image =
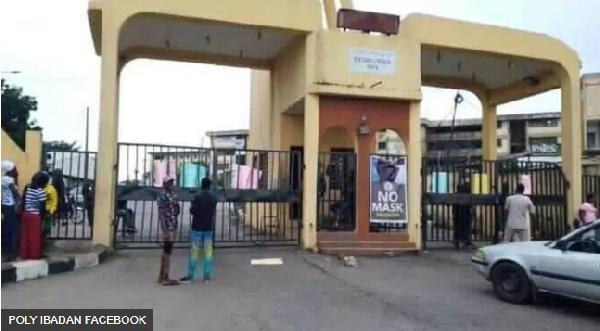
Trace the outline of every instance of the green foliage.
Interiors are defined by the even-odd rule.
[[[35,97],[24,94],[22,88],[12,85],[6,84],[4,79],[1,79],[1,127],[15,142],[22,150],[25,146],[25,134],[27,129],[40,129],[36,122],[30,120],[30,113],[38,109],[38,103]]]

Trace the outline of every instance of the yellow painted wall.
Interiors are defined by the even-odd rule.
[[[306,58],[306,41],[304,35],[293,41],[279,54],[277,59],[272,66],[274,89],[277,96],[274,106],[279,112],[283,112],[287,110],[304,96],[306,83],[306,74],[305,70]]]
[[[19,189],[22,190],[26,184],[28,184],[35,173],[41,170],[42,144],[42,135],[41,131],[35,130],[26,131],[25,151],[21,150],[6,132],[2,129],[1,146],[2,154],[1,156],[2,160],[10,160],[16,164],[19,174]]]
[[[354,33],[346,33],[335,30],[321,31],[317,34],[317,44],[318,48],[315,81],[310,82],[312,90],[327,93],[349,94],[359,96],[403,99],[420,99],[421,80],[420,71],[420,44],[409,38],[398,36],[377,36]],[[377,51],[390,51],[395,52],[395,74],[388,76],[351,72],[350,49]]]
[[[251,85],[250,126],[248,141],[248,149],[272,149],[273,128],[272,124],[271,85],[271,72],[267,70],[251,70]]]

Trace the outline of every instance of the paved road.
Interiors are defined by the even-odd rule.
[[[276,331],[297,330],[363,331],[396,330],[419,331],[440,330],[446,331],[467,330],[505,331],[512,330],[566,330],[575,328],[579,331],[597,330],[600,325],[599,306],[553,299],[542,305],[532,306],[514,306],[500,302],[493,297],[490,286],[471,271],[466,256],[441,253],[382,259],[359,259],[359,268],[344,268],[338,260],[281,249],[223,249],[216,252],[215,280],[209,284],[196,283],[174,287],[162,287],[155,283],[158,251],[128,251],[110,259],[102,266],[46,279],[6,285],[2,290],[2,308],[44,308],[53,307],[76,308],[154,308],[155,330],[232,330],[272,330]],[[283,257],[284,266],[256,267],[250,266],[250,259],[258,257]],[[174,269],[183,273],[186,264],[185,251],[180,250],[175,252]]]

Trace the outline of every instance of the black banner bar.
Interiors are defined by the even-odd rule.
[[[45,330],[49,331],[58,330],[87,330],[94,331],[98,330],[125,331],[149,331],[153,330],[153,309],[2,309],[2,330],[7,331],[28,330],[32,331]]]

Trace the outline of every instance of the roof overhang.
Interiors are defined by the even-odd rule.
[[[566,71],[577,71],[577,78],[580,65],[576,52],[557,39],[544,35],[506,28],[472,23],[420,14],[411,14],[401,22],[401,33],[420,42],[422,46],[421,59],[422,84],[426,86],[454,89],[463,89],[471,91],[491,106],[521,99],[561,87],[560,73]]]

